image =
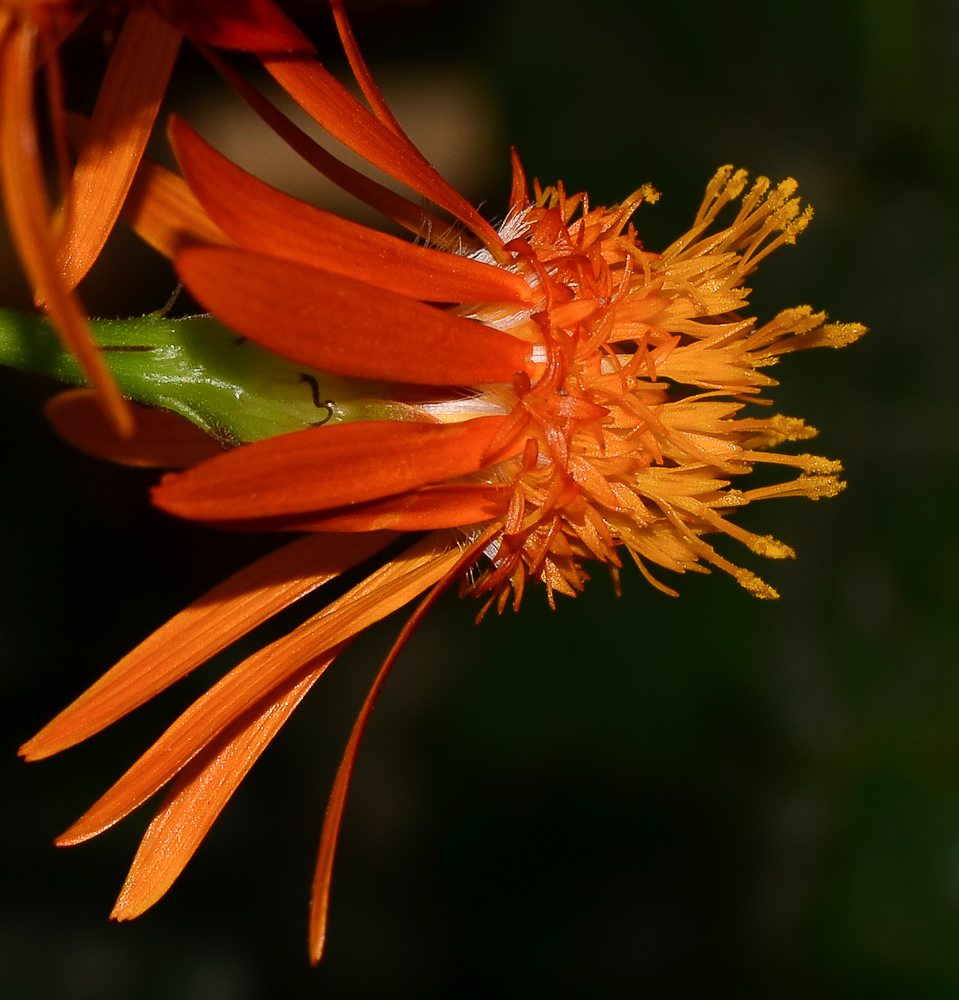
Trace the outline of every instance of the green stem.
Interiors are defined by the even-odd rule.
[[[385,402],[386,387],[370,382],[332,376],[291,362],[239,337],[209,315],[172,319],[153,314],[136,319],[92,321],[95,338],[123,395],[137,402],[180,414],[228,445],[252,441],[318,424],[398,417],[395,405]],[[87,384],[82,371],[62,345],[50,323],[40,315],[0,309],[0,362],[17,369],[42,374],[73,385]]]

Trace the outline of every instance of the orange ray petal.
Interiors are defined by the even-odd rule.
[[[512,490],[493,486],[468,484],[444,484],[420,489],[354,505],[339,507],[325,513],[310,513],[244,521],[205,522],[231,530],[270,531],[312,531],[359,532],[375,530],[420,531],[479,524],[505,515]]]
[[[509,203],[513,211],[525,209],[529,203],[528,188],[525,173],[518,152],[515,147],[511,147],[511,166],[512,172],[511,191]]]
[[[65,283],[72,288],[78,284],[98,256],[117,219],[152,130],[179,48],[182,34],[147,7],[134,7],[129,13],[108,66],[63,209],[68,224],[59,248],[58,261]]]
[[[136,430],[132,438],[119,438],[114,426],[105,419],[95,393],[87,389],[75,389],[62,392],[48,400],[43,411],[60,436],[77,448],[95,457],[124,465],[171,469],[187,468],[222,453],[222,446],[189,421],[175,414],[129,403],[136,416]]]
[[[342,0],[329,0],[340,39],[352,70],[360,89],[377,118],[393,132],[409,141],[408,137],[388,106],[375,82],[361,53],[357,44],[343,6]]]
[[[377,552],[395,537],[391,532],[367,535],[316,535],[298,540],[266,556],[232,576],[162,626],[110,670],[19,750],[30,761],[61,751],[93,735],[175,682],[251,629],[306,594]]]
[[[233,243],[210,219],[182,177],[145,158],[140,162],[121,212],[122,218],[138,235],[161,253],[171,259],[184,248],[195,243],[210,243],[232,247]],[[67,125],[71,143],[78,148],[82,146],[90,121],[77,113],[67,113]]]
[[[429,238],[434,244],[456,248],[457,239],[443,237],[450,227],[449,221],[433,214],[422,205],[414,202],[366,176],[335,157],[295,124],[214,52],[201,47],[205,57],[229,85],[248,105],[283,141],[309,164],[342,189],[416,235]]]
[[[207,215],[183,179],[170,171],[150,161],[144,160],[140,164],[122,213],[124,220],[137,234],[161,253],[171,259],[188,246],[198,242],[231,246],[232,242]]]
[[[533,291],[519,275],[471,258],[412,244],[329,213],[284,194],[247,173],[211,147],[181,120],[173,119],[169,130],[177,158],[189,185],[213,220],[243,248],[354,278],[413,298],[437,302],[530,302]]]
[[[507,383],[525,368],[531,346],[503,332],[353,279],[247,251],[216,247],[196,247],[185,250],[176,260],[177,270],[199,302],[235,331],[290,359],[332,374],[434,385]],[[283,303],[283,322],[277,322],[278,303]]]
[[[102,405],[122,436],[133,433],[132,417],[95,345],[79,303],[65,286],[55,262],[55,253],[33,110],[33,64],[36,40],[36,26],[29,23],[18,30],[8,29],[0,42],[0,186],[13,240],[38,298],[43,301],[65,345],[76,357],[93,385],[99,391]]]
[[[183,767],[249,708],[250,704],[261,699],[312,661],[316,661],[373,623],[387,616],[442,579],[459,558],[459,550],[444,531],[428,536],[376,572],[298,628],[245,660],[190,706],[90,810],[56,841],[60,846],[77,843],[95,836],[124,817],[172,779]]]
[[[365,531],[386,529],[400,531],[419,531],[479,524],[505,515],[512,490],[481,485],[452,484],[429,487],[361,505],[356,510],[344,508],[315,518],[311,527],[300,530],[340,531]]]
[[[303,677],[294,676],[244,713],[180,772],[143,837],[111,915],[113,919],[124,920],[137,917],[161,898],[179,875],[240,783],[309,690],[338,653],[338,649],[325,657]]]
[[[195,520],[223,521],[306,513],[376,499],[477,471],[488,443],[506,417],[483,417],[448,425],[411,422],[372,421],[304,429],[237,448],[185,473],[168,475],[154,491],[153,502],[166,511]]]
[[[301,107],[330,134],[372,164],[448,211],[467,226],[495,253],[501,252],[503,241],[495,230],[462,195],[446,182],[404,135],[399,135],[382,123],[316,60],[306,56],[287,59],[267,55],[260,57],[264,67]]]
[[[314,965],[321,959],[325,941],[329,896],[334,856],[347,793],[359,745],[376,701],[400,652],[427,612],[441,595],[473,562],[499,529],[493,525],[460,553],[459,557],[416,609],[391,649],[369,691],[355,723],[337,773],[325,816],[312,889],[309,932],[309,945],[311,961]]]
[[[73,168],[66,139],[63,72],[61,62],[53,36],[54,32],[49,27],[45,27],[39,40],[40,50],[37,54],[37,70],[42,65],[45,78],[46,100],[46,108],[49,119],[49,134],[52,142],[60,193],[64,193],[68,189]]]

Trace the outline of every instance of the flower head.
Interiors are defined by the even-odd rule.
[[[359,631],[422,594],[427,595],[388,659],[361,712],[338,774],[321,842],[313,899],[311,955],[318,960],[323,945],[332,858],[352,763],[374,699],[409,630],[439,591],[457,580],[491,606],[519,605],[528,583],[544,583],[550,600],[582,589],[590,560],[618,570],[626,553],[652,581],[652,566],[681,572],[716,565],[760,597],[776,596],[769,586],[717,553],[706,537],[727,533],[766,557],[791,555],[785,544],[749,532],[731,516],[754,500],[775,496],[829,496],[841,489],[835,461],[769,450],[815,434],[798,418],[750,415],[745,408],[776,382],[764,371],[783,353],[811,346],[843,346],[863,333],[859,325],[828,325],[808,308],[789,309],[761,326],[747,314],[745,279],[768,253],[793,239],[809,222],[790,180],[776,186],[724,167],[713,179],[690,230],[661,253],[643,248],[632,220],[641,203],[657,197],[648,186],[613,208],[598,208],[558,186],[529,189],[516,156],[510,206],[501,227],[493,227],[439,177],[401,130],[383,103],[355,47],[339,3],[333,3],[340,31],[369,110],[309,57],[262,61],[326,130],[453,217],[452,225],[333,161],[239,80],[235,86],[294,146],[343,185],[423,237],[418,246],[331,215],[272,189],[225,159],[180,121],[170,129],[184,178],[148,184],[137,213],[137,229],[176,259],[177,270],[199,301],[236,332],[306,368],[324,416],[312,427],[239,445],[159,484],[154,501],[169,512],[219,526],[308,533],[230,579],[158,630],[23,748],[26,756],[44,757],[90,736],[170,684],[281,608],[380,551],[404,532],[429,532],[294,631],[243,661],[188,709],[59,842],[75,843],[100,833],[171,781],[170,791],[141,845],[113,915],[134,917],[166,892],[239,782],[311,686]],[[759,462],[785,466],[789,476],[779,485],[748,488],[737,484]],[[320,400],[323,372],[358,380],[349,398]]]
[[[767,254],[806,227],[812,212],[801,210],[792,180],[773,187],[762,177],[750,187],[734,218],[720,228],[716,216],[747,191],[746,175],[724,167],[712,181],[692,229],[660,254],[644,250],[629,219],[653,190],[645,188],[615,208],[590,208],[585,196],[537,186],[530,198],[517,160],[511,206],[492,249],[464,241],[457,254],[401,244],[390,248],[404,267],[375,266],[380,235],[336,220],[355,242],[355,259],[331,238],[332,220],[268,188],[224,160],[180,122],[173,133],[187,178],[210,216],[238,243],[238,248],[193,248],[178,256],[178,269],[201,302],[237,331],[299,363],[336,374],[398,382],[384,391],[401,420],[346,423],[261,441],[165,481],[154,494],[158,505],[179,515],[233,527],[286,530],[415,530],[498,524],[497,539],[485,551],[489,564],[471,589],[518,602],[527,579],[542,580],[550,593],[574,594],[586,579],[582,562],[597,559],[618,567],[622,550],[638,561],[681,571],[703,561],[720,566],[759,596],[775,596],[766,583],[723,559],[701,536],[724,531],[766,556],[788,556],[788,547],[732,524],[727,514],[757,498],[786,494],[820,496],[838,492],[838,463],[813,456],[770,453],[769,447],[815,433],[798,418],[742,416],[745,403],[776,382],[762,370],[785,352],[808,346],[849,343],[862,329],[830,324],[807,308],[787,310],[762,327],[741,312],[748,305],[743,280]],[[731,484],[760,461],[798,468],[800,475],[779,486],[744,491]],[[418,300],[448,301],[455,292],[467,302],[441,307]]]

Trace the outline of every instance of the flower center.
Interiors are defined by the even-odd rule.
[[[506,497],[501,532],[485,552],[491,564],[470,587],[501,610],[511,598],[518,607],[528,577],[544,581],[551,605],[557,592],[575,596],[588,578],[581,565],[589,558],[607,563],[616,577],[624,547],[650,582],[670,594],[675,592],[651,577],[647,562],[680,572],[717,565],[758,597],[775,597],[775,591],[748,570],[733,565],[702,538],[711,533],[726,533],[767,558],[793,555],[787,545],[732,524],[727,515],[754,500],[787,495],[830,496],[841,490],[838,464],[815,456],[769,453],[778,443],[812,437],[815,431],[796,418],[738,416],[748,401],[776,382],[761,371],[786,351],[815,346],[843,346],[863,333],[857,324],[827,324],[807,307],[786,310],[762,327],[740,313],[748,304],[744,278],[776,247],[793,241],[812,215],[801,207],[792,180],[773,187],[762,177],[746,193],[730,225],[713,232],[719,211],[744,194],[747,175],[724,167],[713,179],[691,230],[660,254],[645,252],[628,220],[641,202],[656,195],[644,188],[618,207],[590,209],[585,195],[567,196],[561,187],[536,189],[533,203],[514,191],[514,209],[500,231],[512,261],[504,265],[521,275],[536,295],[525,309],[499,304],[457,307],[455,311],[527,342],[533,365],[507,385],[475,386],[471,398],[438,405],[432,416],[447,422],[492,412],[507,418],[487,454],[514,454],[469,478],[499,488]],[[799,478],[743,491],[731,488],[731,481],[760,461],[800,470]]]
[[[510,589],[518,603],[527,576],[544,579],[551,599],[554,591],[574,595],[587,579],[580,562],[591,557],[618,567],[619,532],[609,530],[618,516],[651,521],[630,484],[638,471],[664,458],[656,438],[665,432],[655,412],[667,399],[668,387],[656,379],[656,360],[679,341],[654,324],[667,301],[652,293],[641,277],[655,255],[643,253],[632,231],[622,233],[630,209],[584,211],[574,220],[581,199],[566,199],[561,190],[547,190],[525,214],[520,232],[506,244],[520,273],[539,294],[536,305],[521,313],[503,314],[498,307],[487,307],[469,314],[531,343],[535,374],[516,376],[505,401],[502,386],[491,392],[510,416],[502,438],[527,438],[523,455],[491,469],[491,480],[511,484],[512,494],[503,534],[492,553],[493,565],[475,587],[506,602]]]

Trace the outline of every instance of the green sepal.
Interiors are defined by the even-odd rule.
[[[138,318],[91,321],[95,339],[123,395],[133,401],[179,414],[225,444],[244,443],[311,426],[374,419],[403,419],[402,408],[386,401],[386,384],[333,376],[296,364],[238,336],[209,315],[173,319],[153,314]],[[74,358],[62,346],[51,324],[40,315],[0,309],[0,363],[76,385],[88,384]]]

